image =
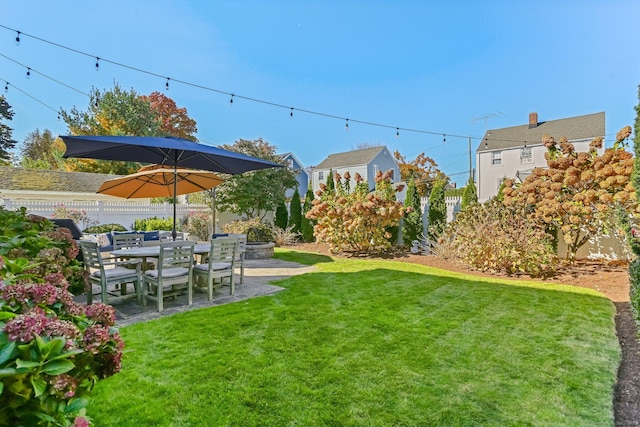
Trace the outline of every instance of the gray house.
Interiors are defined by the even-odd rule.
[[[394,182],[400,181],[400,170],[392,154],[385,145],[376,147],[340,153],[331,154],[313,169],[312,183],[314,194],[320,187],[320,183],[326,183],[327,177],[331,172],[338,173],[342,176],[348,171],[351,176],[351,188],[355,186],[354,176],[358,172],[368,183],[370,190],[375,189],[375,177],[378,171],[384,172],[391,170],[391,181]]]
[[[542,144],[543,135],[553,136],[557,142],[563,135],[572,143],[578,152],[588,151],[589,143],[596,137],[605,137],[605,113],[601,112],[592,114],[555,120],[539,121],[537,112],[531,112],[528,124],[505,128],[488,130],[479,145],[476,152],[476,161],[478,200],[483,202],[496,195],[503,180],[509,178],[515,178],[517,182],[523,182],[535,167],[546,168],[547,164],[544,155],[547,150]],[[599,150],[599,154],[603,153],[604,149]]]
[[[301,198],[304,198],[308,189],[309,179],[307,172],[301,163],[291,152],[280,155],[285,162],[286,165],[295,173],[298,184],[298,191]],[[290,199],[293,195],[296,189],[290,189],[285,192],[285,198]]]

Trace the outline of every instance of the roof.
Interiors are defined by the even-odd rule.
[[[372,160],[384,150],[386,150],[386,146],[379,146],[376,147],[340,153],[331,154],[324,160],[320,164],[315,167],[315,169],[327,169],[369,164]]]
[[[600,137],[605,136],[605,112],[597,113],[543,122],[538,122],[537,127],[529,128],[529,124],[499,129],[488,130],[479,145],[477,152],[518,147],[522,147],[525,142],[529,143],[532,145],[541,144],[543,135],[553,136],[557,142],[563,135],[570,141]]]
[[[27,191],[55,191],[77,193],[96,193],[101,184],[106,180],[121,176],[119,175],[90,173],[82,172],[71,172],[52,170],[28,169],[16,167],[0,166],[0,190]]]

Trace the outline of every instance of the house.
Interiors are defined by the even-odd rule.
[[[478,198],[479,202],[483,202],[496,195],[501,184],[506,178],[515,178],[516,182],[523,182],[535,167],[546,168],[547,164],[544,155],[547,150],[542,144],[543,135],[553,136],[557,142],[563,135],[572,143],[578,152],[588,151],[590,143],[595,137],[605,137],[605,113],[601,112],[587,115],[547,121],[539,121],[537,112],[531,112],[529,116],[529,124],[499,129],[488,130],[476,151],[476,163]],[[599,150],[599,154],[603,154],[604,148]]]
[[[386,172],[387,170],[391,170],[391,182],[395,182],[400,181],[400,170],[392,154],[385,145],[376,147],[340,153],[331,154],[313,169],[312,181],[314,194],[320,187],[320,183],[326,183],[327,177],[331,172],[338,173],[343,177],[346,171],[350,172],[351,178],[351,188],[355,187],[355,174],[358,173],[366,180],[371,191],[375,188],[375,177],[378,171]]]
[[[307,172],[299,160],[291,153],[286,153],[281,155],[280,155],[283,160],[288,167],[295,173],[298,184],[298,191],[301,198],[305,197],[308,187],[309,181],[309,177]],[[290,199],[293,195],[296,189],[290,189],[285,192],[285,198]]]

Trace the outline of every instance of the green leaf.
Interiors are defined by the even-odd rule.
[[[89,401],[85,398],[76,398],[78,399],[73,399],[69,401],[65,410],[63,411],[66,413],[73,413],[78,411],[87,406],[88,406]]]
[[[9,343],[5,345],[0,348],[0,366],[6,362],[8,360],[9,360],[14,353],[16,346],[15,342],[9,342]]]
[[[50,358],[49,357],[49,361],[59,360],[68,358],[84,352],[84,350],[80,349],[73,349],[66,352],[60,354]]]
[[[31,376],[30,381],[33,387],[35,393],[35,397],[38,397],[42,395],[45,391],[47,386],[47,382],[42,378],[38,377],[32,377]]]
[[[17,316],[17,314],[15,313],[3,311],[1,312],[0,313],[0,321],[4,321],[10,319],[11,319]]]
[[[74,363],[70,361],[66,360],[58,360],[49,362],[44,365],[43,372],[49,375],[58,375],[69,371],[75,367]]]
[[[21,368],[33,368],[41,366],[41,363],[39,362],[22,360],[17,358],[16,363],[16,367],[20,369]]]

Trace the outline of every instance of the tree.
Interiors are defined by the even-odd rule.
[[[289,225],[292,229],[292,232],[300,234],[302,231],[302,209],[300,195],[297,187],[296,187],[290,203],[290,208]]]
[[[69,128],[69,132],[74,135],[125,135],[148,136],[163,136],[170,135],[195,140],[194,133],[197,131],[195,121],[189,118],[185,108],[178,108],[173,100],[157,92],[147,95],[139,95],[133,88],[129,91],[123,90],[116,82],[113,89],[101,91],[93,87],[90,93],[90,101],[86,111],[82,111],[74,106],[69,112],[62,110],[61,115]],[[105,161],[90,159],[66,159],[67,169],[80,171],[121,174],[133,173],[139,169],[140,164],[135,162],[127,162]]]
[[[446,212],[445,189],[444,191],[445,182],[441,180],[437,180],[432,189],[429,199],[428,222],[428,228],[429,240],[435,242],[442,233],[446,224]]]
[[[412,176],[409,181],[404,206],[407,211],[404,220],[404,224],[402,230],[403,241],[405,245],[409,244],[413,241],[417,240],[421,240],[423,232],[422,210],[421,209],[420,198],[417,192],[415,182]]]
[[[326,182],[326,186],[329,191],[334,191],[335,189],[335,178],[332,169],[330,169],[328,176],[327,174]]]
[[[400,154],[399,151],[394,151],[394,157],[400,169],[401,180],[408,182],[413,176],[419,196],[424,197],[430,194],[436,180],[441,180],[446,184],[449,180],[443,172],[439,170],[435,161],[421,152],[413,161],[408,162],[405,157]]]
[[[403,215],[405,210],[401,203],[395,200],[395,191],[392,187],[390,180],[390,171],[383,174],[379,171],[376,177],[376,186],[374,192],[369,192],[368,185],[357,172],[355,176],[356,185],[354,191],[347,191],[340,181],[337,182],[336,191],[327,191],[327,186],[323,183],[318,193],[320,198],[313,201],[313,206],[306,215],[310,219],[317,221],[313,231],[317,241],[329,243],[331,251],[335,253],[348,250],[358,253],[379,252],[388,249],[391,245],[387,228],[398,224]]]
[[[284,198],[282,199],[277,206],[275,213],[274,225],[283,230],[287,229],[288,218],[288,214]]]
[[[53,136],[50,130],[46,129],[41,133],[38,128],[27,135],[21,146],[21,165],[26,168],[54,170],[65,170],[65,161],[62,157],[65,151],[65,146],[62,140]]]
[[[302,240],[305,242],[313,242],[315,239],[314,235],[314,231],[315,221],[307,217],[307,213],[311,210],[313,206],[313,202],[315,198],[311,187],[309,187],[306,193],[302,213],[301,229],[302,235]]]
[[[197,131],[196,121],[189,117],[186,108],[178,108],[174,100],[157,91],[148,95],[144,95],[139,98],[150,103],[152,109],[156,114],[160,121],[159,130],[163,133],[169,135],[194,141],[198,140],[194,137]]]
[[[5,99],[4,96],[0,96],[0,160],[7,162],[10,160],[10,154],[8,150],[12,149],[16,144],[18,142],[12,139],[12,135],[13,129],[3,122],[12,120],[14,113],[11,108],[11,107]]]
[[[553,137],[543,136],[543,142],[548,151],[544,154],[547,160],[548,169],[536,168],[519,187],[515,186],[513,180],[506,180],[504,192],[504,204],[525,203],[530,207],[535,218],[549,227],[557,229],[562,235],[567,245],[566,259],[574,261],[577,250],[595,236],[604,233],[613,226],[616,218],[615,211],[619,207],[628,212],[635,212],[637,208],[636,195],[631,179],[634,162],[632,154],[624,150],[624,141],[631,133],[631,128],[627,126],[618,132],[616,141],[613,147],[605,150],[603,155],[599,156],[596,150],[602,147],[603,142],[602,138],[595,138],[591,143],[589,152],[576,153],[572,144],[562,137],[557,145]]]
[[[298,185],[294,173],[286,167],[273,168],[247,172],[229,177],[227,181],[216,189],[216,200],[218,208],[222,211],[231,212],[249,219],[254,218],[264,218],[268,211],[275,211],[278,205],[284,200],[286,190]],[[283,165],[281,157],[276,154],[276,147],[261,139],[252,141],[240,139],[232,145],[223,145],[222,148],[232,151],[271,161]]]
[[[477,191],[474,180],[471,176],[465,188],[464,188],[462,196],[461,207],[463,209],[470,205],[478,202]]]

